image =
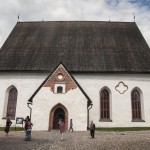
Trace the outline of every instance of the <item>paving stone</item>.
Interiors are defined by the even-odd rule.
[[[95,137],[95,139],[91,139],[90,136],[89,131],[81,132],[72,132],[74,133],[69,132],[65,132],[64,135],[64,139],[62,142],[60,139],[60,134],[57,130],[55,131],[48,132],[44,131],[33,131],[32,134],[32,140],[30,141],[24,141],[24,137],[25,133],[23,132],[10,132],[8,136],[7,135],[6,137],[4,132],[0,132],[0,150],[149,150],[150,148],[150,131],[122,132],[96,132]]]

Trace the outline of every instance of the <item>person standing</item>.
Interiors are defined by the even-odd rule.
[[[59,128],[61,135],[61,142],[63,139],[63,134],[65,131],[65,124],[63,120],[60,120],[59,124]]]
[[[28,119],[26,117],[25,122],[25,127],[24,125],[25,133],[25,141],[29,141],[29,138],[27,130],[28,130]]]
[[[91,138],[94,138],[95,132],[95,123],[94,125],[93,121],[91,121],[90,126],[90,132]]]
[[[73,121],[74,120],[70,119],[70,122],[69,133],[71,129],[73,133]]]
[[[11,127],[12,121],[9,119],[7,119],[5,129],[4,130],[6,134],[7,137],[10,129],[10,125]]]
[[[33,124],[31,123],[30,118],[26,118],[25,123],[25,141],[30,141],[31,139],[31,132]]]
[[[58,130],[59,128],[59,126],[61,122],[61,118],[59,118],[58,123]],[[59,132],[60,132],[61,131],[59,131]]]

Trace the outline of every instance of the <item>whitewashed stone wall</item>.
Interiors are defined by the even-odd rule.
[[[87,94],[91,99],[93,103],[93,107],[90,111],[90,120],[94,121],[97,127],[130,127],[137,126],[135,127],[144,126],[150,126],[150,119],[149,115],[150,107],[150,75],[130,74],[89,74],[85,75],[79,74],[73,74],[74,77],[78,82]],[[49,114],[52,107],[58,103],[61,103],[68,109],[69,117],[68,119],[73,118],[74,124],[74,130],[86,130],[87,124],[87,117],[86,100],[84,96],[79,89],[69,91],[67,94],[58,95],[51,92],[47,87],[43,87],[39,92],[34,98],[33,105],[32,121],[34,125],[34,130],[48,130],[49,122]],[[1,73],[0,76],[0,126],[5,126],[5,120],[1,120],[4,116],[3,112],[5,96],[6,91],[9,86],[13,85],[17,88],[18,92],[17,107],[16,113],[16,117],[26,117],[29,113],[30,110],[27,106],[27,101],[30,97],[43,81],[47,76],[49,74],[31,73]],[[111,98],[112,122],[99,122],[100,116],[100,100],[99,91],[104,87],[108,87],[111,92]],[[146,122],[132,122],[131,101],[131,92],[134,87],[138,87],[142,91],[143,111],[143,118]],[[124,94],[120,94],[119,92],[115,90],[115,86],[121,81],[124,82],[128,86],[128,90]],[[15,121],[13,121],[13,125],[15,125]]]
[[[27,106],[27,102],[30,97],[37,88],[43,81],[47,76],[49,74],[37,74],[19,73],[1,73],[0,76],[0,126],[5,126],[6,120],[1,119],[6,116],[3,113],[4,109],[4,105],[5,95],[7,88],[13,85],[14,86],[15,86],[18,92],[17,103],[16,113],[16,117],[21,117],[25,118],[28,114],[29,116],[29,111],[30,111],[28,107]],[[15,126],[15,120],[12,120],[13,123],[12,126]],[[20,126],[19,124],[18,126]]]
[[[33,106],[32,121],[34,122],[34,130],[48,130],[49,126],[49,118],[51,109],[56,105],[60,103],[65,106],[68,111],[68,128],[69,126],[69,120],[72,119],[73,119],[73,124],[75,132],[76,131],[85,131],[87,128],[87,100],[79,88],[72,90],[69,91],[65,94],[55,94],[49,90],[51,89],[47,87],[43,87],[35,97],[33,103],[34,103]]]
[[[90,74],[88,75],[75,75],[76,80],[77,80],[93,102],[93,107],[90,111],[90,120],[94,121],[97,127],[136,127],[149,126],[150,124],[150,116],[149,118],[150,112],[150,75],[142,75],[128,74],[124,75],[120,74],[96,74],[94,75]],[[110,89],[111,93],[111,109],[112,115],[111,113],[112,118],[112,122],[101,122],[99,121],[100,117],[100,97],[99,93],[100,91],[103,87],[107,87]],[[143,120],[146,122],[132,122],[131,100],[131,91],[136,87],[138,87],[142,92],[143,112],[142,111]],[[123,82],[128,86],[128,90],[123,94],[120,94],[119,92],[115,90],[115,86],[121,81]]]

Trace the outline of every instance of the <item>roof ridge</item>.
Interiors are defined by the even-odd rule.
[[[21,21],[23,22],[20,21],[16,23],[36,23],[49,22],[95,22],[108,23],[135,23],[136,25],[136,22],[124,21],[126,22],[118,21],[103,21],[93,20],[95,21],[89,20],[84,21],[82,20],[75,20],[65,21],[61,20],[55,21],[56,20],[49,21],[45,20],[47,21],[43,20],[41,21]]]

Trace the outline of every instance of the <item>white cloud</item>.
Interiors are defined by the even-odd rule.
[[[88,20],[109,21],[107,20],[116,21],[123,21],[130,22],[134,21],[133,14],[134,12],[136,17],[135,19],[137,24],[146,40],[150,47],[150,4],[149,6],[146,0],[143,4],[138,0],[1,0],[0,3],[0,19],[1,17],[0,26],[0,48],[17,22],[17,17],[20,11],[20,21],[39,21],[46,20],[44,21],[55,20]]]

